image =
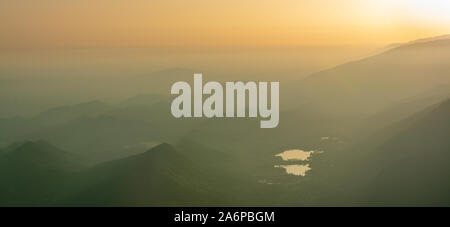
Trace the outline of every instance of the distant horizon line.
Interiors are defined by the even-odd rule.
[[[1,48],[0,46],[0,51],[6,52],[21,51],[69,51],[74,50],[72,51],[93,50],[152,50],[167,50],[174,51],[178,50],[187,51],[198,51],[221,50],[247,50],[251,51],[266,50],[286,50],[284,51],[294,50],[302,48],[371,48],[381,48],[396,44],[405,44],[408,42],[396,42],[398,43],[376,44],[363,44],[359,45],[345,44],[341,44],[319,45],[320,44],[304,45],[228,45],[194,46],[179,46],[175,45],[153,46],[91,46],[69,47],[21,47]]]
[[[64,45],[49,47],[51,46],[40,46],[18,47],[3,47],[2,48],[0,44],[0,50],[61,50],[71,50],[94,49],[171,49],[175,48],[188,49],[198,48],[202,49],[209,48],[284,48],[317,47],[376,47],[374,46],[383,47],[388,47],[394,45],[406,44],[414,42],[418,42],[442,38],[450,38],[450,33],[443,33],[443,34],[432,36],[422,37],[406,41],[395,41],[375,43],[363,43],[357,44],[353,43],[333,44],[320,44],[316,43],[306,44],[279,44],[257,45],[250,45],[252,44],[244,45],[222,44],[213,45],[215,44],[201,45],[180,45],[176,44],[168,45],[128,45],[130,46],[113,45],[106,46],[96,45],[65,46]]]
[[[431,36],[414,39],[407,41],[393,41],[389,42],[354,44],[356,43],[330,44],[320,44],[316,43],[308,44],[284,44],[256,45],[234,45],[230,44],[210,45],[179,45],[175,44],[171,45],[139,45],[133,46],[134,45],[125,46],[115,45],[103,46],[99,45],[61,46],[55,46],[51,47],[49,46],[9,47],[0,47],[0,51],[5,51],[50,50],[48,51],[57,50],[81,50],[96,49],[100,50],[105,49],[163,49],[170,50],[174,49],[189,50],[200,49],[198,50],[210,49],[233,48],[248,48],[252,49],[271,48],[306,48],[304,47],[313,48],[319,48],[323,47],[328,48],[350,47],[354,48],[369,47],[376,47],[380,48],[411,43],[416,42],[420,42],[434,39],[445,38],[450,38],[450,33],[440,34],[442,35]]]

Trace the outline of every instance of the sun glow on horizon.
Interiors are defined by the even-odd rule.
[[[159,46],[259,46],[326,45],[382,45],[394,42],[404,42],[416,39],[450,33],[450,0],[341,0],[337,1],[325,0],[306,0],[302,1],[288,0],[275,1],[263,0],[226,0],[209,1],[201,0],[184,1],[178,0],[165,1],[161,0],[144,1],[108,0],[68,0],[63,2],[50,0],[41,0],[37,5],[28,0],[2,0],[0,4],[0,48],[19,47],[132,47]]]
[[[440,24],[446,26],[450,26],[450,1],[446,0],[434,0],[430,1],[416,0],[403,0],[402,2],[410,9],[409,13],[411,17],[415,17],[419,21],[424,21],[429,23]]]

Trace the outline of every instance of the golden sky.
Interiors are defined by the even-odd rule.
[[[259,0],[0,0],[0,48],[30,48],[91,47],[142,47],[165,46],[258,46],[321,45],[383,45],[450,33],[450,0]]]

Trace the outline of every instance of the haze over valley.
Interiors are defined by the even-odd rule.
[[[56,206],[63,205],[86,206],[220,206],[224,206],[389,205],[450,205],[449,163],[450,159],[450,41],[449,35],[392,45],[353,49],[349,46],[317,48],[313,46],[257,48],[253,47],[205,49],[129,48],[34,50],[7,50],[0,53],[0,185],[0,206]],[[260,130],[258,118],[174,118],[170,111],[171,100],[170,87],[176,81],[192,82],[193,73],[202,73],[205,81],[280,81],[280,120],[277,128]]]

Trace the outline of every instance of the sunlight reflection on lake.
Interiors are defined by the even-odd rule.
[[[309,159],[313,153],[317,152],[315,151],[306,151],[298,149],[294,149],[290,150],[287,150],[279,154],[275,155],[277,157],[281,157],[284,161],[295,160],[305,161],[309,160]]]
[[[308,171],[312,169],[308,166],[310,165],[308,164],[304,165],[276,165],[273,167],[278,168],[283,168],[285,169],[287,174],[288,174],[299,176],[305,176]]]
[[[312,169],[311,168],[308,163],[303,163],[311,160],[313,154],[319,154],[324,152],[320,150],[314,150],[306,151],[299,149],[289,149],[291,150],[286,150],[283,152],[275,155],[275,157],[281,157],[282,160],[290,163],[289,165],[276,165],[273,167],[278,168],[283,168],[285,169],[287,174],[299,176],[305,176],[308,171]],[[292,163],[294,161],[299,161],[304,162],[301,164],[296,164]]]

